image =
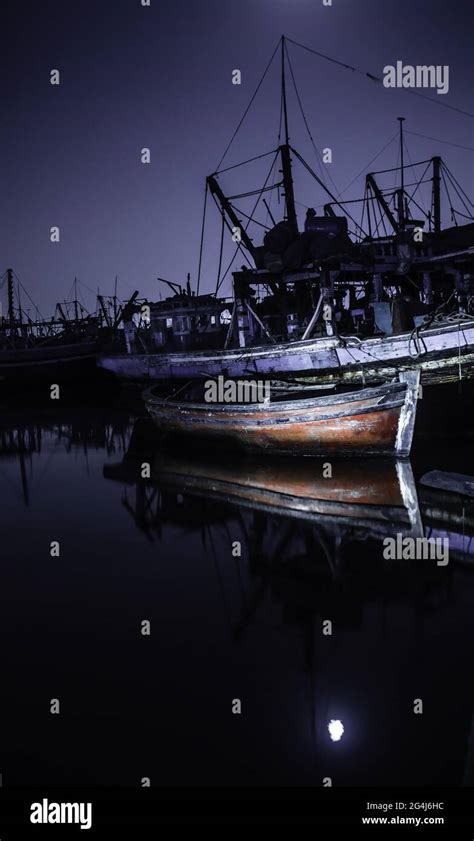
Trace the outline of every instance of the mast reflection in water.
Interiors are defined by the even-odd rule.
[[[1,531],[2,537],[1,612],[4,736],[1,768],[10,785],[139,785],[142,777],[150,777],[152,785],[261,784],[320,785],[329,776],[335,785],[473,785],[473,747],[472,648],[474,616],[473,512],[465,502],[449,506],[415,482],[410,465],[384,461],[333,463],[333,479],[322,479],[321,461],[239,461],[158,449],[147,422],[94,412],[4,420],[0,433]],[[431,536],[438,532],[459,537],[448,566],[440,567],[432,560],[385,560],[381,544],[385,536]],[[60,699],[60,716],[50,715],[51,698]],[[423,699],[423,715],[414,715],[414,699]],[[60,557],[50,557],[51,541],[60,543]],[[232,700],[241,699],[241,715],[232,715]],[[141,634],[144,620],[151,622],[151,635]]]

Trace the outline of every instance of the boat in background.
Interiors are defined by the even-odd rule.
[[[435,539],[448,539],[450,555],[456,560],[472,566],[474,562],[474,476],[438,470],[431,470],[422,476],[419,483],[419,493],[420,507],[426,527],[426,536]]]
[[[399,119],[399,163],[393,168],[366,173],[364,196],[346,201],[334,194],[290,142],[285,75],[289,66],[300,108],[304,115],[286,43],[303,46],[281,37],[281,99],[284,130],[279,133],[277,148],[228,167],[221,167],[230,143],[216,171],[206,177],[206,197],[210,194],[219,208],[222,225],[214,309],[219,306],[218,292],[239,251],[246,263],[233,273],[233,306],[226,315],[227,329],[196,330],[200,307],[200,258],[195,303],[188,290],[188,300],[176,300],[177,311],[167,311],[164,330],[156,311],[157,326],[128,323],[127,353],[101,354],[97,364],[123,380],[158,381],[220,376],[235,378],[257,375],[268,378],[305,377],[319,384],[353,386],[381,383],[403,371],[419,367],[423,386],[474,378],[474,222],[472,204],[440,155],[405,165],[404,117]],[[308,207],[303,229],[298,223],[293,175],[293,160],[316,182],[314,204],[324,209],[323,215]],[[235,171],[267,156],[274,159],[254,190],[241,191],[247,179],[231,184]],[[222,272],[223,240],[226,225],[237,248],[227,270]],[[285,198],[279,221],[273,216],[268,197],[276,194]],[[431,183],[430,196],[418,203],[425,183]],[[442,224],[449,208],[452,223],[448,228]],[[452,185],[458,205],[454,208],[448,185]],[[253,241],[264,228],[262,245]],[[188,341],[193,334],[200,343]],[[450,202],[444,207],[443,194]]]
[[[63,385],[76,384],[81,381],[90,382],[98,377],[103,381],[108,377],[97,367],[96,362],[99,351],[107,349],[117,351],[125,349],[124,332],[117,329],[123,316],[128,317],[129,307],[138,293],[124,307],[118,306],[116,295],[113,300],[113,311],[103,296],[97,294],[97,311],[91,314],[87,312],[77,298],[77,280],[75,280],[75,300],[68,302],[57,303],[52,319],[31,319],[21,306],[19,280],[17,289],[18,303],[15,307],[14,272],[10,267],[1,279],[7,282],[8,305],[6,317],[0,317],[0,381],[4,387],[22,388],[46,383]]]
[[[192,436],[194,440],[203,440],[272,455],[352,455],[406,457],[410,452],[414,430],[419,382],[419,371],[399,375],[401,381],[351,392],[319,397],[301,396],[296,392],[290,400],[281,398],[281,393],[275,399],[252,403],[218,403],[194,402],[192,390],[188,395],[181,389],[179,400],[160,396],[158,387],[150,389],[143,393],[144,405],[161,433],[176,436]]]

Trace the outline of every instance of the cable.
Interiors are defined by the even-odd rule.
[[[222,156],[216,169],[218,171],[232,144],[253,103],[254,100],[258,93],[270,66],[281,43],[281,37],[269,61],[254,93],[231,139]]]
[[[202,224],[200,246],[199,259],[198,272],[197,285],[196,298],[199,294],[200,281],[201,273],[202,257],[203,251],[204,237],[206,214],[207,199],[208,191],[208,182],[206,178],[205,188],[205,192],[203,212]]]
[[[317,148],[306,118],[294,74],[287,47],[285,43],[285,50],[297,99],[303,119],[306,128],[315,153],[316,158],[320,171],[323,182],[326,180],[326,174],[320,160],[321,155],[318,148]],[[336,191],[337,195],[341,198],[338,188],[333,179],[329,171],[326,171]]]
[[[405,129],[405,133],[409,134],[429,140],[435,142],[441,143],[462,149],[474,152],[474,147],[470,147],[459,144],[453,142],[432,137]]]
[[[313,49],[299,43],[289,38],[285,39],[291,43],[330,62],[363,76],[377,83],[383,84],[383,79],[376,75],[347,64],[332,58]],[[433,98],[416,90],[408,88],[400,88],[399,90],[422,98],[440,106],[457,112],[469,117],[474,118],[474,114],[439,100]]]
[[[398,131],[379,152],[371,160],[352,180],[341,192],[341,196],[350,188],[361,175],[367,172],[370,166],[391,144],[398,136]]]
[[[218,175],[229,171],[239,167],[255,161],[273,154],[279,150],[275,149],[269,152],[253,157],[245,161],[217,171],[212,174],[214,175]]]

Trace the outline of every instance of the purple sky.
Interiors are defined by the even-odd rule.
[[[66,299],[75,276],[90,289],[111,295],[116,274],[121,298],[136,289],[155,300],[167,289],[156,282],[157,275],[182,283],[188,270],[196,281],[205,177],[215,169],[281,34],[378,76],[387,64],[448,64],[450,69],[450,92],[444,96],[425,90],[433,99],[473,112],[472,38],[474,10],[471,0],[334,0],[331,8],[316,0],[154,0],[148,9],[137,0],[47,0],[41,3],[7,1],[7,25],[3,29],[4,122],[2,128],[2,268],[13,267],[44,315],[51,315],[56,300]],[[339,190],[343,190],[397,132],[396,116],[406,116],[406,130],[474,148],[474,119],[398,90],[390,90],[289,45],[290,56],[306,115],[317,146],[334,150],[330,173]],[[225,162],[226,166],[276,147],[279,119],[279,65],[275,62]],[[406,134],[412,162],[441,154],[468,194],[473,196],[473,152]],[[218,212],[211,200],[200,291],[215,289],[220,228]],[[317,165],[289,80],[290,140],[314,169]],[[269,159],[246,170],[235,170],[221,177],[221,187],[230,194],[261,185]],[[318,186],[295,163],[295,182],[300,228],[307,205],[319,206],[326,199]],[[394,141],[369,169],[374,170],[397,165],[397,146]],[[363,191],[363,176],[343,196],[348,199],[359,197]],[[80,298],[89,309],[94,309],[94,296],[80,285]],[[61,86],[50,86],[49,75],[52,67],[61,70]],[[52,245],[49,232],[52,225],[60,226],[61,243]],[[151,148],[151,164],[140,163],[141,147]],[[234,68],[242,70],[242,85],[233,85],[231,75]],[[275,194],[271,206],[278,219],[283,215]],[[229,241],[223,259],[226,268],[234,249]],[[259,244],[262,229],[253,228],[254,241]]]

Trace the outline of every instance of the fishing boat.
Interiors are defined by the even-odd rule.
[[[135,497],[137,505],[134,518],[142,524],[147,511],[155,526],[173,511],[177,515],[186,511],[190,523],[196,509],[196,499],[208,501],[207,517],[224,513],[224,506],[237,506],[255,511],[320,525],[336,536],[340,534],[341,526],[347,526],[353,538],[381,537],[401,532],[405,535],[421,536],[422,528],[414,478],[409,459],[335,459],[332,463],[332,475],[330,479],[324,477],[324,459],[269,459],[252,456],[236,459],[220,452],[181,448],[177,450],[159,446],[159,440],[148,427],[145,418],[136,421],[127,451],[120,463],[104,465],[104,478],[136,487]],[[150,463],[150,477],[143,480],[143,462]],[[161,499],[160,513],[154,511],[157,499]],[[185,506],[183,499],[194,499],[194,505]],[[181,500],[172,505],[173,492]],[[161,494],[153,494],[158,487]],[[168,503],[163,505],[165,495]]]
[[[223,350],[171,353],[127,354],[99,357],[98,365],[114,373],[123,380],[153,381],[186,380],[223,375],[232,378],[256,375],[263,377],[301,377],[307,382],[328,386],[332,384],[355,385],[378,383],[416,366],[420,369],[421,381],[424,385],[453,382],[472,378],[474,370],[474,319],[461,317],[441,324],[423,327],[394,336],[360,339],[356,336],[333,336],[307,340]]]
[[[0,317],[0,381],[6,386],[21,387],[47,383],[67,384],[81,380],[89,382],[98,375],[103,382],[105,374],[97,369],[96,360],[100,349],[108,346],[118,348],[124,331],[117,331],[117,326],[128,305],[118,311],[116,297],[114,297],[114,317],[109,313],[103,296],[97,295],[98,311],[93,314],[87,312],[77,298],[77,278],[74,283],[76,297],[73,301],[57,303],[53,317],[49,319],[38,317],[34,320],[22,309],[20,297],[20,283],[17,277],[17,305],[15,306],[14,270],[9,268],[0,279],[0,289],[6,280],[8,299],[7,317]]]
[[[157,387],[148,390],[142,395],[146,408],[161,433],[177,436],[192,436],[195,441],[200,439],[270,454],[293,455],[369,455],[405,457],[410,453],[414,429],[419,379],[419,372],[409,372],[400,376],[401,381],[370,388],[320,397],[293,395],[293,399],[284,399],[280,393],[272,400],[250,403],[222,403],[194,402],[194,398],[181,391],[178,399],[163,397]]]
[[[450,554],[454,559],[472,566],[474,559],[474,476],[438,470],[431,470],[422,476],[419,483],[419,497],[423,520],[426,524],[426,536],[439,540],[448,539]]]
[[[405,165],[406,142],[403,117],[399,119],[399,153],[399,167],[366,173],[364,197],[347,201],[339,199],[290,142],[285,74],[290,70],[300,107],[301,103],[287,45],[303,46],[283,37],[281,41],[281,91],[283,138],[278,133],[278,148],[229,167],[221,166],[230,144],[216,170],[206,178],[205,195],[213,198],[218,207],[222,224],[216,299],[227,272],[221,271],[225,228],[230,230],[237,254],[248,263],[232,273],[233,298],[220,348],[215,345],[219,330],[197,344],[180,345],[183,331],[192,332],[198,309],[189,296],[187,311],[166,313],[166,343],[161,329],[129,323],[128,353],[100,355],[98,365],[125,380],[148,381],[186,380],[210,376],[244,377],[257,374],[263,377],[303,377],[321,385],[339,383],[346,386],[381,383],[405,370],[419,368],[424,386],[474,378],[474,227],[471,203],[440,155]],[[308,207],[303,229],[297,214],[292,161],[302,165],[324,196],[324,216]],[[271,163],[261,188],[242,193],[242,186],[226,189],[222,183],[242,168],[268,155]],[[264,196],[284,196],[283,218],[278,221]],[[453,225],[443,228],[444,192],[448,198]],[[419,201],[425,183],[432,186],[424,208]],[[263,244],[257,245],[251,234],[264,228]],[[250,214],[240,208],[244,201],[251,201]],[[396,186],[385,185],[395,172]],[[195,299],[199,300],[200,268]],[[273,176],[279,163],[281,179]],[[258,210],[265,205],[266,216]]]

